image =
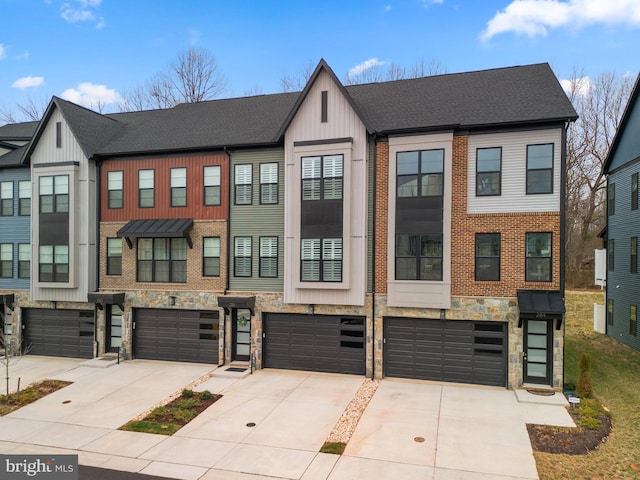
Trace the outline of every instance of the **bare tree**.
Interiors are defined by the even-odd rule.
[[[28,353],[29,347],[22,351],[19,348],[15,349],[11,342],[11,337],[7,332],[5,325],[9,316],[7,311],[8,307],[4,304],[0,310],[0,363],[3,367],[6,385],[6,394],[5,399],[8,404],[10,397],[10,368],[14,365],[21,359],[24,354]]]
[[[38,121],[41,119],[45,112],[49,103],[47,98],[43,97],[36,99],[29,97],[25,103],[17,104],[15,108],[17,112],[12,108],[6,107],[0,109],[0,124],[17,123],[25,121]]]
[[[303,90],[315,69],[315,63],[309,59],[297,73],[292,75],[285,74],[280,78],[281,92],[294,92]]]
[[[170,108],[180,103],[191,103],[209,100],[215,98],[225,91],[227,84],[226,78],[219,68],[214,57],[207,49],[192,47],[184,51],[180,52],[174,60],[170,62],[167,69],[153,76],[142,86],[136,87],[124,94],[119,106],[122,112],[152,108]]]
[[[447,69],[438,61],[432,58],[426,62],[423,56],[419,61],[417,61],[412,66],[409,73],[408,78],[420,78],[430,76],[439,75],[447,73]]]
[[[0,108],[0,125],[16,123],[18,122],[17,118],[13,110],[8,107],[4,107]]]
[[[567,187],[566,194],[567,216],[567,245],[566,255],[569,284],[575,276],[574,272],[578,271],[581,263],[593,256],[593,250],[597,245],[597,234],[606,223],[606,179],[603,172],[603,167],[632,88],[632,77],[628,75],[619,76],[612,72],[601,73],[592,80],[575,69],[569,82],[568,95],[580,118],[568,127],[567,144]]]

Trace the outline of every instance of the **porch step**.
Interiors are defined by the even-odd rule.
[[[105,355],[88,360],[79,364],[81,366],[92,368],[107,368],[114,365],[118,362],[117,356]]]
[[[562,392],[555,391],[550,388],[546,388],[538,386],[532,387],[526,385],[521,388],[515,390],[516,397],[520,403],[546,404],[547,405],[558,405],[569,406],[568,402]]]
[[[248,363],[237,363],[235,362],[230,364],[220,366],[212,372],[211,376],[216,377],[239,378],[243,378],[251,374],[250,367]]]

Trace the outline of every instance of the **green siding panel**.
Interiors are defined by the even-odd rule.
[[[260,291],[279,292],[283,291],[284,275],[284,150],[280,148],[255,150],[231,151],[230,214],[230,241],[229,286],[231,291],[244,291],[249,292]],[[261,236],[278,236],[278,278],[259,278],[259,240]],[[278,163],[278,204],[260,205],[260,163]],[[234,264],[233,254],[234,238],[240,236],[250,236],[252,240],[252,277],[235,277],[233,268]],[[235,205],[234,187],[235,164],[252,164],[252,205]]]

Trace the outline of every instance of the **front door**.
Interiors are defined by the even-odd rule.
[[[123,313],[118,305],[109,305],[108,309],[106,335],[106,352],[118,352],[118,350],[122,344],[122,317]]]
[[[251,310],[238,308],[232,310],[232,325],[233,329],[232,350],[232,361],[249,361],[250,357],[250,343],[251,321]]]
[[[524,320],[524,382],[529,383],[545,385],[551,385],[551,380],[553,360],[553,320],[532,320]]]

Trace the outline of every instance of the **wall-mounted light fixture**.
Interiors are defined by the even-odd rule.
[[[440,309],[440,320],[445,320],[446,316],[446,312],[445,309]]]
[[[51,301],[50,309],[55,310],[57,307],[56,301]]]
[[[175,306],[176,302],[176,296],[173,296],[173,295],[169,297],[169,302],[170,306]]]

